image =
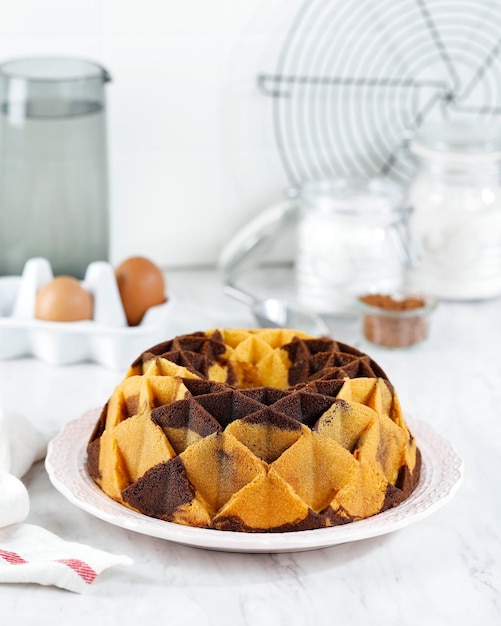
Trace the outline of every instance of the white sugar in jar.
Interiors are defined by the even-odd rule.
[[[402,287],[405,271],[406,212],[402,203],[402,190],[396,185],[385,179],[351,180],[336,179],[306,182],[298,190],[299,217],[297,235],[296,277],[298,297],[301,303],[320,313],[352,316],[355,312],[355,301],[358,296],[369,291],[391,292]]]
[[[420,262],[412,274],[412,283],[417,289],[444,299],[459,300],[484,299],[501,295],[501,133],[492,126],[451,123],[424,127],[409,145],[418,169],[408,189],[408,202],[413,208],[411,226],[419,247]]]

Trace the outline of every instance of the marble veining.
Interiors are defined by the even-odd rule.
[[[359,338],[357,324],[332,322],[334,338],[358,345],[372,354],[396,386],[404,409],[451,441],[465,463],[464,483],[449,504],[417,523],[387,535],[314,551],[268,555],[215,552],[176,544],[118,528],[96,518],[72,505],[51,485],[42,462],[36,464],[24,479],[32,499],[29,520],[67,538],[133,557],[134,566],[107,570],[82,596],[59,590],[31,585],[0,585],[2,623],[53,625],[57,621],[78,626],[105,623],[120,625],[166,622],[171,626],[198,625],[289,626],[351,624],[430,626],[478,624],[493,626],[501,623],[501,500],[498,495],[501,475],[501,364],[496,354],[501,348],[501,299],[478,303],[442,303],[434,314],[429,342],[417,349],[397,353],[370,348]],[[103,403],[123,374],[91,363],[57,368],[32,359],[0,360],[0,397],[4,406],[17,408],[49,435],[57,433],[66,422]],[[176,272],[169,273],[168,284],[177,297],[169,336],[219,326],[253,326],[253,319],[245,308],[222,295],[218,274],[211,272]]]

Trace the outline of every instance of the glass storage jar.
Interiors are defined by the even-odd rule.
[[[492,126],[481,124],[448,123],[440,125],[428,125],[411,141],[410,150],[416,164],[416,172],[408,190],[408,202],[413,207],[411,226],[418,246],[420,261],[410,276],[414,288],[443,299],[466,300],[490,298],[501,294],[501,133]]]
[[[404,285],[407,267],[412,264],[412,251],[408,226],[408,211],[402,200],[402,189],[387,179],[374,178],[365,180],[334,179],[306,182],[297,190],[299,211],[297,233],[296,277],[298,297],[301,303],[319,313],[352,316],[356,313],[356,297],[368,291],[386,293],[396,291]]]

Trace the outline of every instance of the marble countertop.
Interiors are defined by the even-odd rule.
[[[122,625],[163,621],[171,625],[284,625],[291,626],[344,624],[400,625],[501,624],[501,501],[499,494],[501,463],[501,299],[480,303],[441,303],[433,317],[429,342],[414,350],[393,352],[364,346],[354,322],[332,323],[333,337],[368,350],[394,383],[405,411],[430,425],[453,445],[466,464],[463,484],[452,500],[432,515],[392,534],[308,552],[276,554],[243,554],[218,552],[184,546],[118,528],[75,507],[51,485],[42,461],[36,464],[24,478],[31,497],[30,521],[69,539],[134,558],[134,566],[109,568],[83,595],[35,585],[0,585],[2,623],[28,624],[70,623],[74,626],[104,623]],[[0,362],[0,397],[4,406],[21,411],[42,430],[54,435],[67,423],[87,410],[102,405],[124,373],[88,363],[64,367],[49,366],[31,358]],[[178,271],[167,273],[169,287],[175,295],[169,336],[215,327],[256,325],[246,308],[222,295],[218,274],[210,271]]]

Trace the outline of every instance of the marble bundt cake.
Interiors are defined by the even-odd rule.
[[[414,490],[420,475],[420,453],[405,421],[394,389],[382,369],[368,356],[354,348],[327,338],[314,338],[297,331],[282,329],[221,329],[180,336],[145,351],[135,361],[103,409],[88,445],[87,471],[100,488],[113,499],[145,515],[185,525],[224,530],[252,532],[279,532],[321,528],[356,521],[398,505]]]

